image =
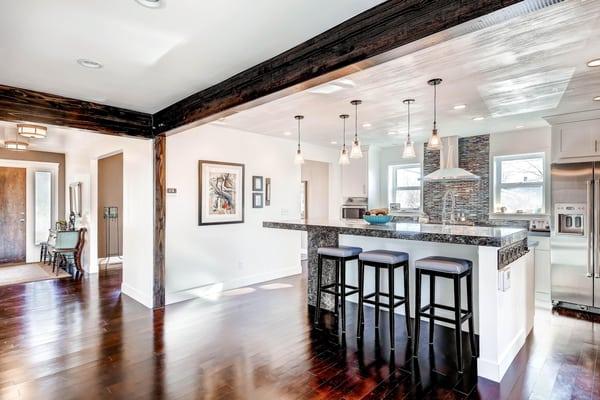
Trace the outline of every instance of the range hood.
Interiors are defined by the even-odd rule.
[[[424,181],[436,181],[440,182],[455,181],[470,181],[479,180],[480,177],[459,167],[458,158],[458,136],[451,136],[441,138],[440,163],[440,168],[424,177]]]

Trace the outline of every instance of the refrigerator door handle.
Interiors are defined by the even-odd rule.
[[[593,196],[594,192],[594,181],[589,179],[586,183],[587,191],[587,229],[588,243],[587,266],[587,277],[589,278],[593,277],[594,265],[594,255],[595,249],[593,244],[595,240],[593,240],[595,232],[594,213],[594,200]],[[556,229],[559,229],[558,225],[559,221],[557,221],[557,225]]]
[[[600,266],[598,265],[600,260],[600,251],[599,247],[596,242],[599,237],[600,233],[600,220],[599,222],[600,214],[600,180],[594,180],[594,194],[593,217],[593,226],[594,232],[593,236],[592,243],[594,266],[594,278],[600,278]]]

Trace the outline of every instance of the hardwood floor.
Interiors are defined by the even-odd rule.
[[[477,378],[470,363],[469,345],[465,347],[466,372],[462,380],[453,372],[455,365],[453,331],[437,328],[434,353],[428,351],[426,326],[422,327],[421,349],[418,361],[410,362],[403,318],[397,317],[396,357],[389,359],[387,326],[383,317],[378,349],[373,330],[373,312],[366,311],[365,347],[359,351],[354,337],[355,307],[349,303],[347,348],[337,346],[337,338],[328,331],[311,330],[311,313],[307,312],[304,278],[299,276],[228,292],[218,299],[199,299],[169,306],[163,311],[151,311],[120,294],[121,270],[108,270],[79,281],[66,279],[0,287],[0,398],[5,399],[303,399],[446,399],[461,398],[506,399],[600,398],[600,333],[597,322],[545,310],[538,310],[534,332],[500,385]],[[334,326],[332,315],[324,315],[324,325]]]

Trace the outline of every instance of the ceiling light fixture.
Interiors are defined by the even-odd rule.
[[[592,99],[595,101],[600,101],[600,96],[597,96]]]
[[[518,125],[514,128],[519,129],[520,129],[524,128],[524,125]]]
[[[85,68],[94,69],[100,69],[104,66],[102,64],[88,59],[78,59],[77,62],[79,65]]]
[[[480,116],[475,116],[477,117],[473,117],[472,120],[475,121],[479,121],[484,120],[484,117]]]
[[[297,121],[298,142],[297,148],[296,157],[295,155],[294,163],[298,165],[304,164],[304,159],[301,151],[300,136],[300,121],[305,118],[301,115],[297,115],[294,117]]]
[[[354,158],[359,159],[363,157],[360,142],[358,136],[358,125],[357,120],[358,110],[358,106],[363,102],[360,100],[351,100],[351,104],[355,106],[355,133],[350,154],[350,158]]]
[[[438,133],[437,126],[437,121],[436,117],[437,111],[436,109],[437,105],[437,86],[442,83],[442,79],[438,78],[435,78],[428,81],[429,85],[433,86],[434,90],[434,118],[433,125],[432,134],[428,141],[427,148],[430,150],[439,150],[441,147],[441,141]]]
[[[454,110],[462,110],[466,109],[466,104],[458,104],[453,107]]]
[[[330,144],[335,145],[339,144],[338,143],[337,141],[333,140],[330,142]]]
[[[36,139],[41,139],[46,137],[47,133],[47,128],[44,126],[29,124],[17,124],[17,133],[22,136],[27,138]]]
[[[15,136],[14,140],[5,140],[4,142],[4,146],[7,150],[16,151],[24,151],[28,149],[29,143],[18,135],[17,131],[15,131]]]
[[[161,0],[136,0],[137,3],[145,7],[150,8],[156,9],[161,7]]]
[[[406,99],[402,102],[407,105],[407,138],[405,144],[403,153],[401,158],[415,158],[416,155],[413,143],[410,136],[410,105],[416,101],[413,99]]]
[[[387,134],[390,135],[396,135],[399,133],[395,131],[388,131]]]
[[[284,133],[283,131],[283,135],[288,136],[289,136],[293,133],[289,131],[285,131]]]
[[[591,60],[587,62],[587,66],[590,67],[599,67],[600,65],[600,58],[596,58],[596,59]]]
[[[368,129],[372,127],[373,126],[369,123],[364,123],[363,122],[362,127]]]
[[[342,119],[343,123],[343,143],[338,162],[341,165],[347,165],[351,162],[350,161],[347,150],[345,140],[345,135],[346,119],[350,117],[349,116],[348,114],[341,114],[339,117]]]

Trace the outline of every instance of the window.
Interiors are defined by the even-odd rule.
[[[545,165],[543,152],[536,154],[530,154],[494,157],[494,209],[495,213],[525,214],[542,214],[546,212],[545,197]]]
[[[407,164],[403,165],[395,165],[389,167],[389,203],[397,203],[399,211],[408,212],[420,211],[421,207],[421,194],[422,190],[421,181],[422,172],[420,164]]]

